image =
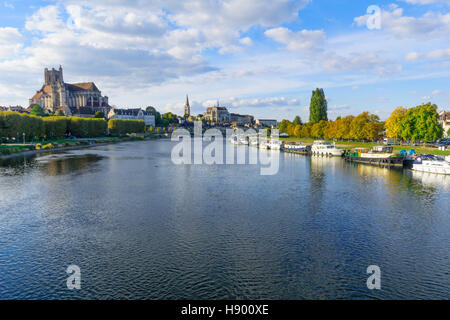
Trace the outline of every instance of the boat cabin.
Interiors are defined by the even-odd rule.
[[[385,146],[376,146],[372,148],[371,152],[376,153],[393,153],[393,147]]]

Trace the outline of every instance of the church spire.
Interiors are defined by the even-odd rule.
[[[185,111],[184,114],[185,119],[189,117],[190,115],[190,107],[188,95],[186,95]]]

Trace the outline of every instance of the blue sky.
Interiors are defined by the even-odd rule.
[[[450,0],[353,1],[339,0],[245,0],[186,0],[181,2],[173,0],[91,0],[42,1],[28,0],[0,0],[0,105],[27,105],[29,98],[43,85],[43,68],[63,65],[65,82],[94,81],[104,94],[109,96],[111,104],[120,107],[142,107],[152,105],[163,111],[172,111],[181,114],[185,95],[189,94],[194,113],[201,113],[218,99],[233,112],[254,114],[257,118],[293,119],[297,114],[307,121],[310,92],[317,87],[324,88],[329,103],[329,117],[370,111],[385,119],[396,106],[410,107],[429,101],[448,111],[450,104]],[[379,19],[373,20],[366,11],[372,4],[379,8]],[[379,21],[379,29],[369,29],[366,22]]]

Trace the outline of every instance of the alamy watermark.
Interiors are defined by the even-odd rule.
[[[70,275],[67,279],[66,282],[67,288],[70,290],[75,290],[73,289],[80,290],[81,288],[81,272],[80,268],[76,265],[71,265],[66,269],[66,273]]]
[[[371,265],[366,269],[367,274],[371,274],[370,275],[367,280],[366,285],[367,283],[367,288],[371,290],[378,289],[376,290],[381,290],[381,270],[379,266],[375,265]]]
[[[367,18],[366,25],[369,30],[380,30],[381,28],[381,8],[376,5],[372,5],[368,7],[367,12]]]
[[[177,129],[172,133],[171,140],[180,142],[173,147],[171,154],[172,162],[177,165],[199,165],[203,164],[210,165],[231,165],[235,164],[242,165],[248,164],[253,165],[260,165],[260,175],[274,175],[278,173],[279,167],[279,152],[276,152],[280,149],[279,132],[277,129],[273,129],[269,139],[267,130],[261,130],[257,132],[253,129],[241,130],[226,129],[225,139],[222,131],[216,128],[208,129],[203,134],[201,122],[194,122],[194,133],[193,138],[187,129]],[[247,145],[254,148],[246,148],[240,147],[236,148],[236,145]],[[204,147],[204,142],[209,143]],[[268,148],[275,152],[267,151]]]

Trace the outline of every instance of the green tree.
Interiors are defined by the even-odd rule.
[[[435,141],[443,136],[443,129],[438,120],[439,116],[437,112],[437,106],[431,103],[427,103],[409,109],[401,122],[399,130],[401,138],[405,140],[418,141],[424,140],[425,141]]]
[[[95,114],[94,118],[101,119],[105,118],[105,116],[104,112],[100,111],[97,111]]]
[[[283,120],[279,123],[278,128],[281,134],[282,133],[288,133],[290,126],[292,126],[292,123],[288,120]]]
[[[296,116],[293,122],[294,126],[301,125],[302,125],[302,121],[300,117],[301,116]]]
[[[45,116],[46,114],[43,108],[37,104],[33,106],[30,112],[31,115],[40,116]]]
[[[156,126],[160,126],[161,124],[161,115],[153,106],[149,106],[146,108],[146,112],[150,114],[155,116],[155,124]]]
[[[327,103],[323,89],[321,89],[317,88],[316,90],[312,92],[312,95],[310,105],[310,116],[309,121],[313,123],[316,123],[322,120],[328,121],[327,112]]]

